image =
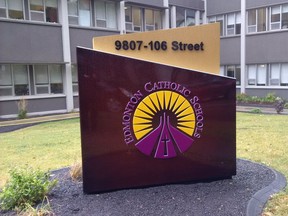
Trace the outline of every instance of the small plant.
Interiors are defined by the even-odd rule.
[[[28,206],[32,206],[39,202],[43,200],[48,193],[56,184],[57,180],[50,181],[49,179],[50,175],[49,172],[45,172],[38,170],[34,170],[29,167],[24,168],[16,168],[10,171],[10,180],[6,184],[3,189],[0,195],[0,205],[1,209],[6,210],[23,210]]]
[[[27,117],[27,106],[28,104],[26,99],[22,98],[17,102],[18,110],[18,117],[19,119],[23,119]]]
[[[77,162],[71,167],[70,171],[70,175],[71,177],[74,181],[78,181],[82,179],[82,166],[80,162],[77,163]]]
[[[279,113],[283,112],[285,106],[285,102],[282,98],[278,97],[276,99],[275,105],[275,109],[278,114],[281,114]]]
[[[277,98],[275,94],[276,93],[268,93],[264,99],[264,102],[273,103],[275,102]]]
[[[258,113],[258,114],[263,112],[260,110],[262,109],[257,108],[250,111],[250,112],[254,113]]]
[[[26,205],[25,209],[20,212],[19,215],[26,216],[53,216],[55,215],[52,210],[49,202],[48,198],[45,196],[41,204],[37,205],[37,207],[35,208],[29,204]]]
[[[246,95],[248,94],[240,93],[242,94],[237,94],[236,98],[237,102],[248,103],[266,104],[272,104],[276,102],[277,96],[276,97],[275,93],[269,93],[264,97],[252,96]]]

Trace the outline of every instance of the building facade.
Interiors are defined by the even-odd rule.
[[[9,118],[16,117],[18,113],[17,102],[22,99],[26,99],[28,115],[38,115],[69,112],[79,110],[76,52],[76,46],[92,47],[92,37],[122,34],[205,24],[207,23],[220,22],[221,26],[221,69],[220,74],[235,77],[237,81],[237,91],[251,95],[262,96],[272,92],[288,100],[288,0],[152,0],[133,0],[127,1],[111,0],[0,0],[0,118]]]

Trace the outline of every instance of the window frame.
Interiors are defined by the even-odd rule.
[[[236,85],[237,87],[241,85],[241,69],[240,65],[225,65],[223,69],[224,69],[224,75],[228,77],[231,77],[236,79]],[[233,69],[233,76],[229,76],[228,73],[228,69],[229,67]],[[239,72],[237,72],[237,69],[239,69]]]
[[[89,25],[85,25],[81,24],[80,19],[81,18],[80,13],[81,9],[80,11],[80,1],[82,0],[76,0],[77,2],[77,15],[71,14],[73,15],[69,14],[69,2],[67,1],[68,18],[68,20],[69,25],[79,26],[84,27],[91,27],[93,26],[93,22],[92,19],[93,21],[92,15],[93,11],[91,10],[93,10],[91,0],[87,0],[89,1]],[[69,18],[77,18],[77,24],[71,23],[70,19]]]
[[[182,7],[178,6],[176,6],[176,27],[182,27],[191,26],[195,26],[196,24],[196,14],[197,10],[189,8]],[[177,9],[183,9],[184,11],[184,21],[183,25],[177,25]],[[188,15],[187,15],[189,10],[193,12],[194,12],[194,18],[193,25],[188,25],[187,21],[188,19],[187,20]]]
[[[147,26],[151,26],[153,29],[154,30],[158,30],[163,28],[162,17],[162,11],[154,8],[144,7],[140,7],[132,5],[126,5],[126,9],[125,10],[128,10],[129,7],[129,17],[131,17],[131,21],[126,21],[126,11],[125,12],[125,26],[126,32],[144,32],[151,31],[146,28]],[[134,17],[133,13],[133,9],[136,9],[140,11],[141,26],[137,25],[135,25]],[[147,25],[146,22],[146,10],[151,10],[153,13],[153,25]],[[157,22],[155,12],[159,12],[160,18],[161,16],[160,22],[160,26],[156,27]],[[139,30],[135,29],[135,27],[139,29]]]
[[[24,0],[21,0],[22,10],[21,9],[22,13],[22,18],[16,18],[10,17],[10,15],[9,10],[10,12],[9,3],[8,4],[9,0],[4,0],[5,2],[5,7],[1,7],[0,10],[1,8],[4,12],[5,9],[5,17],[0,17],[0,19],[5,19],[20,20],[25,20],[25,9]]]
[[[117,16],[117,6],[116,2],[110,1],[98,0],[94,2],[94,10],[95,14],[94,17],[95,27],[100,28],[109,29],[113,29],[117,30],[118,29]],[[108,28],[108,23],[107,19],[108,21],[107,15],[108,17],[107,13],[108,15],[108,9],[107,4],[113,4],[115,8],[114,13],[115,11],[115,28],[109,27]],[[105,19],[103,19],[97,18],[97,7],[96,2],[102,2],[104,3],[105,11]],[[105,27],[99,26],[97,25],[97,21],[105,21]]]
[[[59,23],[59,12],[58,1],[56,0],[57,18],[56,16],[57,20],[56,22],[54,21],[47,21],[47,8],[48,8],[46,0],[41,0],[42,2],[43,7],[43,11],[41,12],[37,10],[32,10],[31,7],[31,0],[28,1],[29,18],[30,21],[37,22],[54,23]],[[43,20],[38,20],[32,19],[32,15],[33,13],[38,14],[43,14]]]
[[[275,31],[276,29],[276,31],[281,29],[281,22],[282,18],[281,20],[282,15],[281,10],[282,12],[282,5],[274,5],[276,6],[271,6],[269,9],[269,24],[270,22],[269,28],[271,31]],[[274,7],[279,7],[279,21],[275,22],[272,22],[272,14],[273,16],[272,12],[273,8],[276,8]],[[276,27],[276,24],[280,26],[277,28],[272,27],[274,24]]]

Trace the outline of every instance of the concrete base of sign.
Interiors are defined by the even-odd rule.
[[[81,48],[77,48],[78,60],[80,111],[84,192],[89,193],[101,192],[126,188],[131,188],[182,182],[226,178],[230,178],[236,174],[236,94],[235,79],[144,61],[134,59]]]

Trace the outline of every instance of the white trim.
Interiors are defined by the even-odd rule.
[[[176,28],[176,6],[171,6],[171,15],[170,13],[171,17],[170,15],[171,23],[171,28]]]
[[[120,34],[126,34],[126,30],[125,15],[125,1],[121,1],[119,7],[119,17],[118,21],[119,19],[118,24],[119,27],[118,32],[120,29]]]
[[[169,29],[169,16],[170,18],[169,13],[169,0],[163,0],[163,6],[167,8],[163,10],[165,11],[164,12],[162,16],[162,29]]]
[[[246,29],[246,0],[241,0],[241,36],[240,41],[241,39],[240,46],[240,68],[241,72],[240,83],[240,91],[241,93],[245,93],[246,79],[246,31],[245,33]]]

